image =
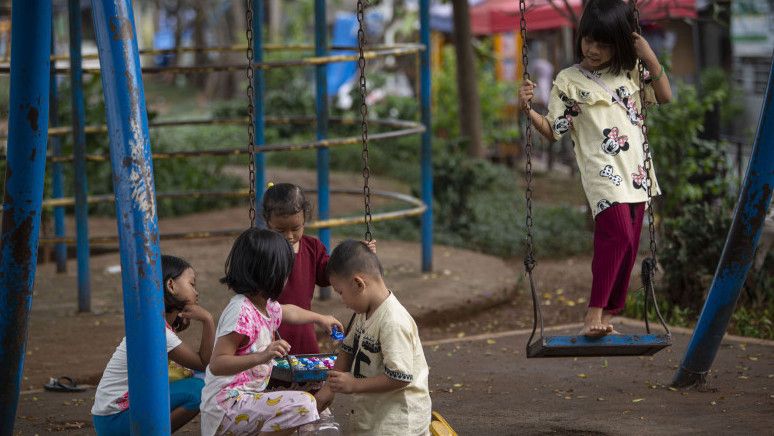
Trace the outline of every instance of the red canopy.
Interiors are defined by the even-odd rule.
[[[482,35],[515,31],[519,29],[520,16],[518,0],[488,0],[471,8],[471,29],[474,34]],[[574,26],[573,22],[566,17],[568,12],[563,0],[553,0],[558,10],[547,0],[526,0],[526,14],[527,26],[530,31],[555,29],[565,26]],[[696,18],[696,11],[695,0],[638,0],[642,20],[658,20],[670,18]],[[582,0],[566,0],[578,18],[581,14]]]

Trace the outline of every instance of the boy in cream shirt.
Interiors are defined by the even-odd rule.
[[[333,401],[334,393],[353,394],[352,432],[358,434],[413,436],[428,434],[431,420],[431,403],[428,386],[428,369],[414,320],[384,283],[382,266],[374,253],[362,242],[350,240],[341,243],[331,254],[327,269],[331,284],[346,306],[357,313],[326,384],[316,395],[318,410],[324,410]]]

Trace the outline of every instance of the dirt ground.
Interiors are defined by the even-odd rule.
[[[387,281],[417,319],[428,359],[434,409],[442,412],[460,434],[484,435],[495,434],[772,434],[774,418],[774,346],[739,342],[725,342],[714,365],[711,381],[717,392],[675,391],[666,388],[685,350],[688,336],[676,333],[674,346],[651,358],[600,358],[525,360],[526,328],[531,327],[532,304],[523,287],[521,259],[508,261],[452,248],[435,247],[435,273],[426,275],[419,271],[419,244],[405,242],[381,241],[379,251],[387,271]],[[76,314],[75,262],[70,260],[67,274],[57,275],[52,264],[42,265],[38,270],[15,434],[93,434],[89,413],[96,386],[106,363],[124,333],[120,274],[110,269],[119,263],[116,252],[92,257],[92,314]],[[580,256],[561,260],[541,259],[536,272],[547,326],[580,321],[591,281],[590,257]],[[217,283],[231,240],[223,240],[162,242],[162,251],[185,256],[197,269],[202,304],[217,316],[231,295]],[[246,222],[245,210],[229,209],[160,221],[162,231],[223,229],[223,222],[236,227]],[[51,376],[70,375],[91,388],[77,394],[44,392],[41,387]],[[268,176],[275,181],[292,180],[311,187],[315,181],[308,174],[283,171]],[[93,235],[114,234],[115,222],[108,217],[89,221]],[[356,214],[361,206],[350,199],[335,198],[332,207],[344,214]],[[340,422],[346,423],[350,399],[341,395],[332,409]],[[347,317],[335,298],[325,302],[315,301],[315,309]],[[352,186],[358,175],[333,174],[333,185]],[[384,181],[377,188],[406,191],[400,184]],[[193,345],[198,332],[195,326],[181,336]],[[198,434],[198,419],[183,428],[182,433]],[[622,326],[624,331],[638,331],[631,326]]]

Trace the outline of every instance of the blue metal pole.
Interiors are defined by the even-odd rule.
[[[0,435],[12,436],[19,397],[36,266],[45,171],[49,110],[49,85],[52,6],[50,0],[13,0],[12,11],[9,128],[2,221],[2,244],[0,250],[0,379]]]
[[[420,72],[421,94],[420,102],[422,123],[426,127],[421,140],[421,194],[423,202],[428,206],[422,217],[421,223],[422,259],[422,271],[427,272],[432,271],[433,229],[433,187],[432,164],[431,123],[431,82],[430,59],[431,42],[430,37],[430,0],[420,0],[419,12],[420,22],[420,41],[425,47],[420,57]]]
[[[253,78],[254,96],[253,100],[254,108],[254,116],[253,120],[255,131],[255,142],[256,146],[263,146],[265,143],[265,118],[264,95],[265,84],[264,73],[263,69],[255,69]],[[263,32],[264,10],[263,0],[251,0],[253,3],[253,22],[246,25],[252,25],[253,33],[253,40],[254,62],[259,63],[263,62],[264,57],[263,46]],[[255,183],[256,207],[261,208],[263,195],[266,188],[265,163],[265,157],[264,153],[255,153]],[[259,212],[256,217],[256,224],[260,227],[264,226],[262,214]]]
[[[50,74],[49,97],[49,125],[55,128],[58,124],[58,100],[57,79],[53,63]],[[62,167],[61,163],[53,163],[52,186],[52,198],[61,198],[64,196]],[[65,224],[65,214],[64,207],[54,207],[54,227],[55,237],[62,238],[66,236]],[[55,245],[55,256],[58,273],[65,273],[67,265],[67,246],[63,243],[59,243]],[[55,156],[61,156],[61,142],[60,138],[55,136],[50,138],[51,147]],[[51,44],[50,51],[52,55],[56,55],[55,42],[55,33],[53,30],[53,19],[52,21]]]
[[[675,376],[672,385],[678,387],[684,387],[704,384],[708,372],[717,353],[738,299],[747,274],[753,261],[755,250],[759,240],[765,217],[771,201],[774,184],[774,63],[771,71],[758,129],[743,187],[739,197],[731,227],[706,301],[682,363]]]
[[[315,66],[316,90],[316,136],[318,140],[326,139],[328,135],[328,115],[327,64],[323,64]],[[329,156],[329,149],[323,147],[317,149],[317,175],[318,197],[318,218],[324,221],[330,217]],[[326,0],[315,0],[315,19],[314,23],[315,37],[315,56],[328,56],[327,35]],[[320,228],[318,234],[321,241],[329,251],[330,250],[331,228]],[[320,288],[320,298],[324,300],[329,299],[331,295],[330,287]]]
[[[129,385],[131,431],[133,435],[167,435],[171,434],[169,393],[162,284],[154,177],[143,84],[131,0],[91,0],[95,32],[101,68],[101,75],[106,107],[121,259]]]
[[[88,192],[86,168],[86,139],[84,130],[85,122],[85,107],[83,90],[81,44],[82,39],[81,20],[81,0],[68,0],[69,20],[69,42],[71,73],[70,77],[71,85],[72,125],[73,136],[75,211],[78,297],[78,304],[79,312],[90,312],[90,253],[88,227],[88,209],[87,198]]]

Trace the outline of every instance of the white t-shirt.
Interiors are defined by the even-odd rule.
[[[220,316],[216,333],[216,339],[234,332],[247,336],[247,343],[236,351],[236,355],[244,355],[265,350],[273,342],[274,333],[281,323],[282,315],[281,305],[269,299],[266,306],[267,316],[260,312],[246,296],[239,294],[233,297]],[[250,394],[263,392],[268,384],[272,371],[273,359],[265,364],[261,364],[234,375],[226,376],[216,376],[211,373],[209,365],[206,370],[205,381],[200,408],[201,418],[202,434],[206,436],[214,435],[225,414],[223,403],[242,394]]]
[[[342,343],[342,350],[354,356],[351,371],[356,378],[374,377],[384,374],[393,379],[411,383],[403,389],[385,393],[366,393],[353,395],[353,412],[347,434],[370,434],[384,436],[411,436],[428,434],[431,417],[431,402],[428,386],[429,372],[415,322],[411,316],[392,293],[373,313],[367,320],[364,313],[356,316],[349,334]]]
[[[112,415],[129,409],[128,390],[128,377],[126,343],[126,337],[124,337],[108,363],[96,391],[94,404],[91,411],[93,415],[103,416]],[[165,329],[166,337],[166,348],[168,353],[183,343],[168,325]]]

